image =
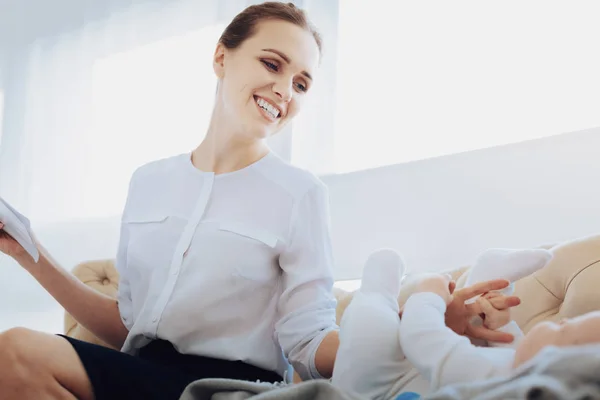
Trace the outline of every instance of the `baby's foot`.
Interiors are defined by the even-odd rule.
[[[497,279],[505,279],[511,282],[511,285],[502,292],[507,295],[511,295],[514,287],[512,284],[516,281],[533,273],[547,265],[552,258],[552,253],[544,249],[526,249],[522,250],[504,249],[489,249],[481,254],[475,262],[467,280],[466,287],[479,282]]]
[[[370,255],[366,262],[364,267],[360,291],[364,293],[378,293],[390,298],[397,299],[400,289],[400,284],[402,276],[404,272],[404,264],[400,255],[392,249],[382,249],[376,251]]]

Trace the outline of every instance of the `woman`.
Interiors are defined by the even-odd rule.
[[[320,57],[321,39],[301,11],[291,4],[273,2],[248,7],[227,26],[217,45],[213,60],[218,89],[210,126],[203,142],[191,153],[149,163],[133,173],[123,216],[116,266],[120,273],[118,302],[89,288],[58,265],[40,244],[41,258],[36,265],[16,242],[0,231],[0,250],[15,258],[79,323],[121,352],[63,337],[16,328],[0,335],[0,397],[13,399],[116,399],[120,398],[177,399],[189,382],[206,377],[217,377],[267,381],[281,381],[289,362],[303,379],[330,377],[339,343],[335,321],[335,300],[332,295],[332,261],[326,188],[314,175],[289,165],[270,152],[264,140],[278,131],[297,115],[311,86]],[[464,306],[448,319],[464,329]]]

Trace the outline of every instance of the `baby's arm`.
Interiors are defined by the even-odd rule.
[[[445,317],[446,305],[443,299],[437,294],[426,292],[420,292],[412,295],[406,302],[402,316],[400,328],[400,343],[407,358],[413,365],[430,383],[432,391],[449,384],[459,383],[501,375],[509,371],[514,359],[514,350],[510,349],[477,347],[471,344],[468,338],[457,334],[445,325]]]

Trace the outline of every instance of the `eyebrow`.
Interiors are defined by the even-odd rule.
[[[273,53],[277,55],[283,59],[286,63],[290,64],[291,62],[290,58],[288,56],[281,52],[275,49],[261,49],[264,51]],[[302,74],[308,78],[308,79],[313,80],[312,76],[307,72],[302,70],[301,74]]]

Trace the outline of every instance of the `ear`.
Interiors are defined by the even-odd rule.
[[[224,76],[224,71],[225,55],[226,49],[222,43],[218,43],[216,47],[213,59],[213,68],[217,78],[222,79]]]

